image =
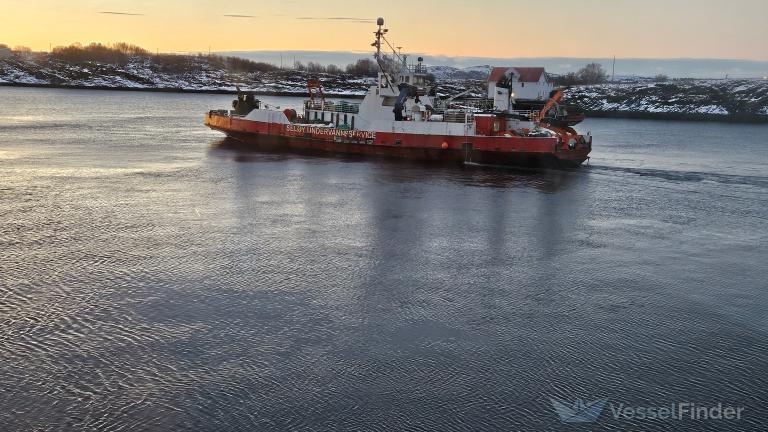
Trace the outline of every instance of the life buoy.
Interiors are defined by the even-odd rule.
[[[297,118],[297,114],[295,110],[293,109],[288,108],[283,111],[283,112],[288,119],[288,120],[292,122],[293,121]]]

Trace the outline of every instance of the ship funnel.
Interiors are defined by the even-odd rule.
[[[383,17],[379,17],[377,20],[377,25],[379,26],[383,26],[384,24],[384,19]]]

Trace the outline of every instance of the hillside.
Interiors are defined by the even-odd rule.
[[[568,90],[565,97],[566,102],[579,105],[591,115],[606,116],[622,116],[650,118],[711,119],[728,118],[733,120],[754,121],[768,121],[768,80],[675,80],[661,83],[643,82],[616,84],[607,84],[575,87]]]
[[[45,54],[33,54],[0,60],[0,85],[25,85],[82,88],[216,92],[233,92],[238,87],[264,94],[283,95],[305,95],[307,78],[320,77],[327,95],[341,97],[360,97],[375,82],[374,78],[357,76],[346,73],[330,73],[283,70],[264,64],[266,70],[239,71],[226,61],[239,59],[210,56],[128,56],[121,62],[95,61],[64,61]],[[661,82],[640,78],[627,78],[620,83],[572,87],[566,93],[565,102],[582,106],[590,116],[701,120],[768,122],[768,80],[676,80]],[[490,66],[479,66],[463,69],[444,66],[429,67],[438,84],[438,94],[445,96],[461,93],[466,89],[472,89],[466,97],[485,97],[485,80]]]
[[[97,62],[84,62],[72,63],[53,59],[46,56],[0,60],[0,83],[45,86],[88,88],[143,89],[167,89],[193,91],[210,91],[233,92],[238,87],[263,93],[278,94],[305,94],[307,77],[318,75],[323,81],[326,92],[337,95],[359,95],[364,93],[372,80],[368,78],[354,77],[343,74],[311,74],[301,71],[284,70],[245,72],[235,72],[223,67],[205,56],[176,56],[179,60],[170,66],[167,61],[161,63],[150,57],[132,57],[124,64]]]

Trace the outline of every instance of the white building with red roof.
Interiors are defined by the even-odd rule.
[[[527,100],[548,100],[551,91],[554,89],[554,84],[549,78],[543,67],[494,67],[491,71],[488,80],[488,97],[495,100],[498,96],[498,92],[502,89],[509,89],[514,99]]]

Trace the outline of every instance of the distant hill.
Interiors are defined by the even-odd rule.
[[[460,68],[449,66],[428,66],[428,72],[440,80],[460,80],[464,79],[473,80],[486,80],[493,66],[485,65],[483,66],[476,66],[464,68]]]
[[[760,78],[768,76],[768,61],[762,61],[731,59],[701,59],[679,58],[664,59],[642,58],[623,58],[617,53],[615,72],[617,76],[640,76],[651,77],[661,74],[674,78],[723,78],[727,75],[731,78]],[[479,65],[531,67],[545,67],[549,73],[560,74],[577,71],[589,63],[598,63],[603,65],[607,71],[612,72],[613,58],[521,57],[498,58],[494,57],[452,57],[421,53],[411,53],[409,59],[414,59],[419,56],[424,57],[426,66],[446,66],[458,69],[464,69]],[[342,66],[361,58],[372,58],[370,52],[334,51],[233,51],[219,53],[225,55],[232,55],[277,65],[291,66],[294,60],[306,63],[312,61],[327,65],[332,64]]]

